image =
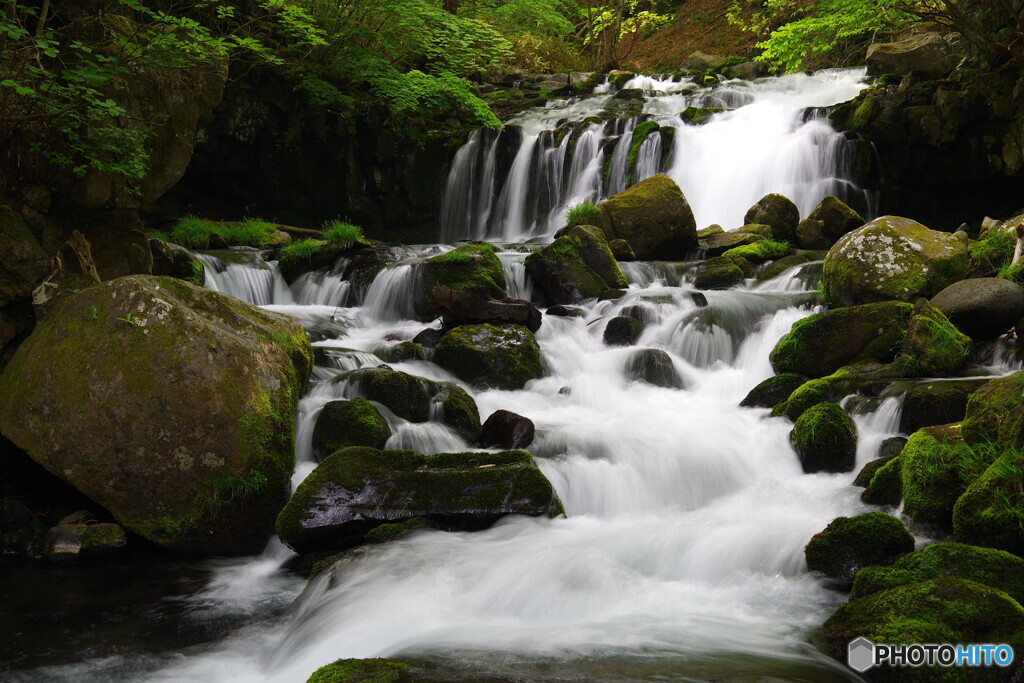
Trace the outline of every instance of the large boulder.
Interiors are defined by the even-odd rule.
[[[805,557],[809,571],[817,571],[849,584],[860,567],[886,562],[895,557],[911,552],[914,548],[914,539],[901,521],[885,513],[876,511],[850,517],[837,517],[825,529],[814,536],[805,547]]]
[[[966,276],[968,267],[967,236],[963,233],[952,234],[931,230],[913,220],[892,216],[883,216],[843,236],[829,251],[823,266],[824,287],[834,305],[843,306],[892,300],[911,301],[918,297],[931,297],[949,285]]]
[[[948,38],[937,32],[925,32],[909,36],[891,43],[873,43],[868,47],[866,60],[870,74],[875,76],[887,74],[907,75],[914,72],[927,79],[938,79],[949,73],[957,64],[960,58],[954,51]]]
[[[628,283],[609,248],[605,235],[597,227],[580,225],[569,228],[549,245],[529,255],[526,260],[525,267],[547,299],[554,304],[571,304],[585,299],[598,297],[607,290],[627,287]]]
[[[913,314],[908,324],[898,360],[898,365],[907,377],[941,377],[955,374],[964,367],[970,355],[973,341],[954,327],[941,312],[929,303],[927,299],[921,298],[915,302]]]
[[[724,232],[715,233],[700,241],[699,246],[704,255],[710,258],[722,255],[728,251],[737,247],[753,244],[767,239],[766,235],[741,229],[737,229]]]
[[[1024,384],[1024,372],[1018,372],[1006,377],[991,380],[969,396],[962,430],[966,442],[973,444],[997,443],[1016,448],[1024,447],[1024,393],[1021,388]]]
[[[797,240],[797,228],[800,221],[799,209],[791,200],[781,194],[767,194],[747,211],[744,218],[744,224],[762,224],[771,226],[773,238],[795,244]]]
[[[905,513],[915,522],[931,524],[947,528],[951,528],[954,506],[964,491],[971,477],[976,477],[980,472],[970,470],[979,467],[984,468],[988,463],[975,462],[970,449],[964,444],[959,424],[923,428],[911,435],[900,456],[901,464],[902,497]]]
[[[833,244],[844,235],[862,226],[865,222],[860,214],[833,195],[827,195],[811,213],[807,220],[819,222],[820,234],[822,239],[829,245]],[[815,226],[807,226],[808,233],[804,240],[813,241],[812,234]],[[821,247],[804,247],[808,248],[823,248]]]
[[[939,381],[915,385],[904,395],[898,430],[909,435],[924,427],[949,424],[962,421],[965,417],[967,402],[970,395],[978,386],[977,382]]]
[[[690,54],[682,63],[680,69],[686,71],[698,71],[703,72],[710,69],[714,70],[722,68],[727,64],[728,60],[724,57],[717,55],[710,54],[697,50]]]
[[[697,246],[696,225],[692,211],[684,195],[676,183],[664,174],[657,174],[612,197],[599,205],[600,216],[599,225],[609,240],[624,239],[629,243],[638,259],[645,260],[680,260],[686,257],[687,251]]]
[[[455,453],[424,455],[408,451],[354,447],[338,451],[326,458],[298,487],[277,519],[277,531],[283,541],[299,553],[343,549],[361,543],[366,533],[383,524],[400,522],[418,517],[446,530],[477,530],[486,528],[504,515],[555,516],[564,512],[553,487],[536,466],[530,454],[522,451]]]
[[[456,290],[446,286],[435,286],[431,293],[431,303],[434,309],[442,312],[444,327],[448,329],[466,324],[517,324],[525,326],[535,333],[542,323],[541,313],[533,304],[526,300],[510,298],[496,299],[492,297],[487,287],[477,285]]]
[[[821,635],[823,645],[827,652],[842,662],[846,661],[850,642],[862,637],[875,643],[892,644],[935,643],[1008,643],[1018,651],[1024,644],[1024,609],[1005,592],[968,580],[950,577],[940,577],[879,592],[844,604],[825,622]],[[887,672],[900,672],[873,680],[900,680],[935,681],[940,670],[936,668],[901,669],[877,669],[883,676]],[[973,680],[965,676],[951,677],[940,680]],[[919,674],[913,679],[911,671]]]
[[[1012,328],[1024,315],[1024,289],[1018,284],[1002,278],[974,278],[955,282],[942,290],[932,298],[931,303],[946,316],[961,331],[976,340],[988,340],[997,338]]]
[[[521,389],[528,381],[541,378],[546,374],[536,339],[527,328],[517,325],[499,327],[484,324],[460,326],[446,333],[434,350],[433,361],[468,383],[478,386],[505,389]]]
[[[313,449],[320,460],[339,449],[354,446],[364,446],[376,448],[383,448],[392,433],[387,422],[372,403],[361,397],[345,401],[331,401],[324,406],[317,418],[313,432]]]
[[[725,290],[743,283],[745,279],[745,274],[741,266],[737,264],[737,260],[731,257],[719,256],[701,262],[695,270],[694,285],[699,290]]]
[[[480,286],[485,287],[490,296],[496,299],[504,299],[506,295],[506,284],[503,268],[493,246],[487,243],[471,243],[462,245],[451,251],[431,258],[419,266],[419,289],[414,302],[415,312],[424,320],[431,320],[439,311],[431,305],[431,295],[435,287],[442,286],[457,290],[472,286]]]
[[[913,309],[910,304],[899,302],[880,302],[825,311],[797,321],[771,352],[770,359],[776,373],[797,373],[808,377],[817,378],[832,374],[841,367],[865,360],[888,362],[894,359],[901,347]]]
[[[610,319],[604,331],[603,337],[604,343],[610,346],[630,346],[635,344],[639,339],[646,327],[645,323],[635,318],[623,316],[618,316]]]
[[[191,553],[239,554],[258,551],[265,543],[285,496],[294,464],[294,426],[297,400],[305,390],[313,360],[308,338],[296,320],[169,277],[130,276],[91,287],[60,301],[20,348],[0,379],[0,431],[41,465],[111,512],[123,527],[169,549]]]
[[[869,566],[859,571],[856,575],[850,597],[855,599],[893,588],[947,576],[971,581],[1004,591],[1019,602],[1024,601],[1024,559],[1003,551],[951,542],[933,544],[902,557],[891,566]]]
[[[805,472],[846,472],[852,470],[856,461],[857,429],[851,418],[837,403],[823,402],[809,408],[798,418],[791,433],[791,439]]]

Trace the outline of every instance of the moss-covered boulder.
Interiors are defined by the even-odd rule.
[[[852,470],[856,460],[857,432],[856,427],[847,413],[837,403],[823,402],[809,408],[797,420],[791,433],[790,437],[805,472],[846,472]]]
[[[1024,315],[1024,288],[1019,284],[1003,278],[973,278],[952,283],[936,294],[931,301],[957,328],[972,338],[980,340],[995,339],[1010,330]]]
[[[407,451],[354,447],[338,451],[328,457],[299,485],[277,520],[277,531],[283,541],[300,553],[340,549],[360,544],[369,530],[381,525],[421,517],[439,528],[450,530],[477,530],[486,528],[505,515],[553,516],[564,513],[562,506],[550,483],[537,468],[530,454],[520,451],[453,453],[425,455]]]
[[[953,507],[966,488],[968,482],[980,473],[977,468],[985,469],[986,463],[979,463],[972,456],[972,452],[963,442],[959,424],[923,428],[912,434],[901,454],[901,467],[902,495],[905,513],[916,522],[932,524],[948,528],[952,525]]]
[[[700,249],[707,258],[720,256],[732,249],[739,247],[753,244],[768,238],[764,235],[740,229],[716,233],[700,241]]]
[[[855,573],[862,567],[889,562],[898,556],[911,552],[914,548],[914,539],[901,521],[883,512],[875,511],[851,517],[837,517],[822,531],[815,535],[805,547],[805,557],[809,571],[815,571],[847,583],[852,581]]]
[[[19,349],[0,379],[0,431],[40,464],[110,511],[123,527],[169,549],[191,553],[249,553],[262,548],[285,497],[294,462],[294,422],[298,397],[304,392],[313,361],[309,340],[296,320],[169,277],[129,276],[97,285],[62,300]]]
[[[618,316],[609,320],[603,334],[604,343],[610,346],[630,346],[636,344],[643,332],[646,326],[643,322],[635,318],[623,316]]]
[[[765,224],[771,227],[773,237],[778,240],[796,243],[797,237],[797,228],[800,221],[799,209],[791,200],[781,194],[767,194],[747,211],[744,218],[744,224]]]
[[[854,480],[853,485],[862,488],[867,488],[877,472],[886,465],[897,457],[899,454],[891,454],[886,456],[880,457],[865,464],[858,473]]]
[[[599,228],[583,225],[571,227],[549,245],[529,255],[525,263],[527,271],[548,300],[554,304],[571,304],[585,299],[598,297],[607,290],[627,287],[628,283],[608,245],[606,238]]]
[[[884,302],[830,310],[815,314],[794,323],[789,333],[781,339],[772,352],[770,358],[773,367],[777,373],[795,373],[814,378],[830,375],[842,367],[863,360],[886,362],[893,360],[901,347],[913,309],[911,305],[900,302]]]
[[[636,256],[632,248],[626,240],[622,239],[615,239],[608,242],[609,249],[616,260],[620,262],[630,262],[636,260]]]
[[[624,239],[629,243],[638,258],[642,260],[680,260],[686,257],[688,250],[697,247],[696,225],[691,208],[677,184],[664,174],[657,174],[612,197],[599,205],[600,215],[599,226],[609,240]]]
[[[1024,553],[1024,455],[1018,448],[1008,448],[988,468],[969,485],[954,505],[952,520],[955,540],[965,543],[1000,549],[1019,555]]]
[[[725,290],[745,282],[745,273],[733,258],[721,256],[705,260],[695,269],[694,286],[699,290]]]
[[[404,341],[375,351],[378,356],[387,363],[397,363],[415,360],[425,360],[425,351],[421,345],[412,341]]]
[[[501,327],[489,325],[468,325],[455,328],[445,334],[435,348],[433,361],[461,379],[476,386],[504,389],[521,389],[528,381],[541,378],[546,374],[537,342],[533,335],[527,328],[516,325]]]
[[[366,446],[376,448],[383,448],[392,433],[387,422],[372,403],[361,397],[345,401],[331,401],[324,406],[317,418],[313,433],[313,450],[320,459],[342,448],[353,446]]]
[[[542,314],[531,302],[516,298],[493,299],[485,286],[470,286],[457,290],[444,286],[438,286],[431,291],[431,306],[442,313],[444,327],[449,328],[469,324],[489,324],[498,325],[517,324],[525,326],[535,333],[542,323]]]
[[[963,426],[963,436],[968,443],[983,443],[996,442],[1010,446],[1019,447],[1024,446],[1024,372],[1018,372],[1006,377],[991,380],[969,396]]]
[[[153,261],[152,275],[176,277],[198,286],[203,286],[205,279],[205,268],[202,262],[193,254],[183,247],[157,239],[150,239],[149,243]]]
[[[631,381],[641,381],[656,386],[666,388],[683,388],[683,382],[675,368],[671,356],[663,350],[647,348],[649,349],[639,349],[631,353],[626,363],[625,372],[626,378]]]
[[[1003,591],[1019,602],[1024,602],[1024,559],[1004,551],[950,542],[933,544],[902,557],[890,567],[882,566],[865,567],[856,574],[850,598],[855,599],[897,587],[948,576],[968,580]]]
[[[931,297],[949,285],[966,277],[968,265],[967,238],[964,233],[951,234],[932,230],[911,219],[884,215],[845,235],[828,251],[823,268],[825,290],[834,305],[843,306],[892,300],[911,301],[920,296]]]
[[[759,264],[780,259],[793,253],[788,243],[777,241],[773,239],[764,239],[754,243],[732,248],[725,252],[724,256],[740,257],[752,263]]]
[[[971,353],[972,341],[949,322],[942,313],[922,297],[915,302],[913,314],[907,326],[898,363],[904,374],[909,377],[941,377],[955,374],[963,368]]]
[[[863,502],[873,505],[882,505],[897,506],[902,500],[902,459],[897,456],[875,470],[861,497]]]
[[[802,249],[813,250],[820,250],[827,249],[833,244],[824,235],[824,222],[808,218],[798,223],[795,245]]]
[[[424,320],[430,320],[438,313],[431,304],[431,294],[436,286],[443,286],[456,290],[471,286],[483,286],[494,299],[504,299],[507,295],[504,271],[493,246],[487,243],[471,243],[462,245],[451,251],[431,258],[420,265],[418,274],[420,281],[414,305],[416,313]]]
[[[816,252],[806,251],[802,251],[784,256],[767,265],[758,275],[757,280],[758,284],[772,280],[793,268],[803,265],[820,258]]]
[[[833,244],[844,235],[866,223],[860,214],[833,195],[827,195],[808,217],[809,220],[820,222],[822,235],[829,245]]]
[[[781,373],[765,380],[752,389],[739,404],[744,407],[760,407],[771,408],[788,399],[793,392],[807,381],[807,377],[794,373]]]
[[[342,380],[356,387],[357,394],[386,407],[399,417],[411,422],[420,423],[429,421],[432,416],[453,429],[470,443],[479,438],[481,427],[478,409],[475,402],[469,394],[456,384],[448,382],[436,382],[385,367],[355,371],[344,376]],[[326,455],[332,451],[328,450],[321,454]]]
[[[332,663],[319,668],[308,678],[307,683],[401,683],[409,679],[407,673],[411,669],[410,665],[402,661],[387,659],[340,659]]]
[[[962,421],[966,413],[967,402],[972,392],[978,388],[978,382],[946,381],[931,381],[912,386],[904,395],[900,418],[899,430],[904,433],[911,434],[924,427],[949,424]]]

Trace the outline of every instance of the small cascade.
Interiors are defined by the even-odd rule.
[[[294,303],[291,292],[275,264],[265,261],[259,252],[251,249],[233,249],[229,251],[196,254],[205,267],[204,286],[214,291],[222,292],[256,305],[287,304]]]
[[[343,257],[330,269],[323,269],[302,274],[291,284],[291,289],[296,305],[304,305],[343,306],[347,304],[350,293],[351,283],[342,276],[351,260]]]
[[[417,266],[413,264],[399,264],[381,270],[368,287],[363,303],[365,314],[381,321],[393,321],[413,319],[416,317],[413,306],[417,292]]]
[[[527,300],[531,299],[533,291],[533,282],[526,271],[525,260],[528,254],[520,252],[499,252],[498,257],[501,262],[507,286],[506,290],[509,297]]]
[[[566,208],[584,201],[599,201],[625,189],[629,178],[639,181],[657,173],[668,173],[680,186],[694,211],[698,228],[717,223],[729,229],[741,226],[745,211],[765,194],[776,192],[791,197],[805,217],[826,194],[834,194],[871,214],[871,198],[854,185],[849,142],[822,117],[805,114],[809,107],[827,107],[853,98],[865,87],[865,70],[826,71],[747,81],[725,81],[708,88],[691,80],[638,76],[626,83],[624,89],[644,91],[641,111],[617,108],[622,104],[609,89],[586,98],[553,102],[514,117],[500,136],[484,131],[474,132],[456,154],[447,179],[441,219],[441,236],[447,241],[462,238],[515,241],[552,234],[563,225]],[[674,129],[674,142],[666,149],[664,136],[651,133],[641,145],[631,169],[629,150],[634,127],[646,119]],[[701,126],[686,123],[681,114],[689,107],[725,109]],[[509,164],[497,163],[504,156],[512,160]],[[611,120],[595,123],[593,116]]]

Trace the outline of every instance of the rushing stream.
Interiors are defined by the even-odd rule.
[[[803,265],[768,283],[706,293],[709,306],[697,308],[685,269],[671,264],[623,264],[632,285],[620,301],[586,302],[584,319],[546,316],[537,335],[550,375],[518,391],[470,390],[484,418],[501,408],[534,420],[539,436],[530,449],[564,501],[567,519],[506,518],[487,531],[472,533],[419,532],[405,539],[356,551],[332,574],[321,575],[294,603],[305,583],[285,567],[292,554],[274,538],[262,557],[178,564],[178,582],[168,579],[148,597],[135,597],[171,633],[160,643],[128,644],[124,629],[104,623],[115,610],[99,607],[90,632],[100,644],[51,655],[50,664],[6,672],[15,679],[230,681],[302,681],[318,667],[341,657],[399,657],[435,667],[437,680],[567,680],[588,681],[738,679],[856,680],[852,674],[807,644],[808,633],[845,597],[805,571],[803,546],[835,517],[866,511],[850,474],[804,474],[788,439],[791,423],[737,404],[754,385],[771,375],[768,353],[795,321],[811,313],[821,263]],[[695,209],[699,228],[713,222],[735,228],[750,205],[769,191],[790,195],[804,215],[828,192],[855,192],[844,179],[842,141],[823,120],[803,117],[802,108],[834,104],[859,92],[863,72],[828,72],[722,86],[710,92],[679,94],[685,85],[651,78],[628,86],[655,90],[644,109],[677,129],[671,154],[641,149],[638,176],[666,170],[679,183]],[[571,154],[549,134],[556,121],[587,119],[611,94],[522,114],[517,152],[499,174],[496,137],[477,132],[455,158],[446,201],[445,237],[489,237],[515,242],[559,228],[565,206],[623,189],[621,142],[636,120],[585,124]],[[450,246],[414,247],[362,288],[342,278],[347,262],[299,278],[289,289],[275,268],[253,251],[204,256],[208,286],[299,318],[317,345],[330,349],[299,407],[296,484],[313,468],[311,429],[322,405],[357,390],[339,378],[348,370],[379,365],[381,350],[424,329],[410,311],[417,262]],[[685,388],[667,389],[627,380],[624,371],[630,349],[605,346],[601,337],[608,319],[635,304],[645,306],[648,325],[637,345],[669,351]],[[435,452],[466,450],[470,446],[440,423],[411,424],[388,414],[395,431],[388,446]],[[873,412],[853,411],[860,435],[857,468],[875,457],[881,440],[898,432],[899,398],[875,402]],[[530,297],[522,250],[501,252],[512,296]],[[695,100],[702,106],[733,106],[702,127],[684,125],[676,114]],[[436,380],[457,381],[430,361],[392,362],[392,368]],[[604,154],[617,155],[605,174]]]

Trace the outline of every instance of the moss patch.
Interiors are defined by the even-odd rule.
[[[317,669],[308,679],[306,683],[399,683],[406,679],[406,673],[412,668],[409,664],[397,660],[381,659],[341,659]]]

